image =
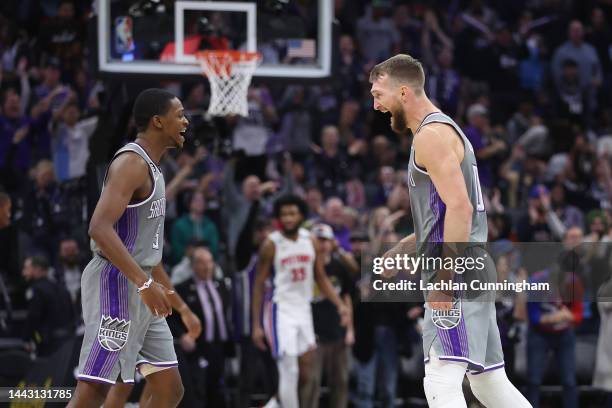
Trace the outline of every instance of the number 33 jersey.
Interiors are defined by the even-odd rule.
[[[278,230],[268,236],[275,246],[275,253],[273,265],[273,299],[274,303],[289,307],[294,307],[298,309],[310,308],[310,304],[313,294],[315,251],[311,235],[306,229],[299,228],[297,240],[288,239]]]
[[[141,146],[133,142],[127,144],[116,152],[111,162],[120,155],[129,152],[135,153],[145,160],[149,168],[149,174],[153,184],[153,188],[148,197],[138,202],[131,202],[113,227],[136,262],[142,267],[148,268],[157,265],[162,260],[165,212],[166,206],[164,177],[158,166],[152,160]],[[91,248],[93,252],[104,256],[94,241],[91,239]],[[106,184],[106,175],[104,182]]]

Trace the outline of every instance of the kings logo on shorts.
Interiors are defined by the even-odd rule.
[[[103,348],[109,351],[120,351],[125,345],[127,343],[131,321],[127,321],[123,319],[113,318],[109,316],[102,315],[98,336],[98,341]]]
[[[433,322],[438,328],[446,330],[452,329],[458,326],[460,322],[461,318],[461,302],[459,298],[454,299],[452,308],[448,310],[440,310],[432,309],[432,315],[431,317]]]

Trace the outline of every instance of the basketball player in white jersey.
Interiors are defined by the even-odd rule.
[[[409,127],[414,135],[408,170],[411,207],[416,232],[404,238],[400,247],[389,252],[424,253],[423,249],[436,248],[455,249],[456,243],[467,244],[466,254],[484,251],[481,245],[487,240],[487,218],[478,178],[476,158],[473,148],[459,126],[432,103],[424,92],[425,75],[421,63],[409,55],[399,54],[375,66],[370,73],[371,93],[374,98],[374,110],[391,113],[391,125],[394,131],[403,132]],[[433,408],[467,408],[461,385],[467,372],[473,394],[488,408],[523,408],[532,406],[512,384],[506,376],[499,332],[496,320],[495,307],[492,301],[462,301],[461,297],[433,290],[424,292],[427,301],[423,330],[423,345],[426,362],[424,388],[429,406]],[[421,280],[434,280],[449,274],[453,280],[453,271],[425,270],[421,268]],[[436,316],[442,316],[452,308],[458,318],[451,326],[441,325]],[[494,267],[484,267],[488,279],[496,279]],[[465,271],[465,279],[475,279],[473,271]]]
[[[346,325],[350,318],[348,309],[335,291],[325,272],[317,243],[307,230],[300,228],[306,213],[306,203],[295,195],[287,195],[278,199],[274,205],[274,213],[281,225],[281,230],[273,232],[262,245],[252,299],[253,341],[258,348],[265,350],[267,341],[273,355],[277,360],[279,378],[278,397],[283,408],[299,408],[298,383],[303,383],[308,377],[312,353],[316,346],[311,309],[311,300],[315,280],[323,294],[335,304],[342,319],[342,324]],[[265,283],[271,275],[273,286],[273,296],[272,301],[263,313],[263,324],[261,309]]]

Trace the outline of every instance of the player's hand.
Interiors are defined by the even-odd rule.
[[[253,342],[257,348],[263,351],[265,351],[267,348],[265,341],[265,335],[262,327],[260,326],[254,326],[252,334],[252,338]]]
[[[199,319],[192,310],[185,306],[185,309],[181,312],[180,316],[183,323],[186,328],[187,328],[189,336],[193,339],[197,339],[200,335],[202,330],[202,326]]]
[[[181,336],[180,340],[180,344],[182,348],[185,352],[190,353],[194,351],[196,347],[196,344],[194,338],[188,333],[186,333]]]
[[[435,310],[451,310],[453,303],[452,296],[440,291],[430,291],[428,295],[428,303],[431,308]]]
[[[170,299],[167,297],[175,292],[168,289],[162,285],[156,282],[153,282],[150,287],[141,291],[140,294],[142,300],[154,316],[159,317],[166,317],[172,314],[172,309]]]

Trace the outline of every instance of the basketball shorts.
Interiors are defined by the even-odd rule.
[[[497,322],[494,293],[488,293],[478,298],[466,293],[457,293],[450,311],[434,311],[425,303],[425,314],[423,326],[423,343],[425,362],[427,363],[431,354],[444,361],[467,362],[470,372],[482,372],[504,367],[504,361],[501,340]],[[490,256],[485,258],[485,267],[478,279],[492,281],[496,278],[495,267]],[[468,249],[471,257],[486,256],[482,248],[476,247]],[[455,279],[461,281],[474,278],[456,274]]]
[[[262,322],[266,338],[274,358],[279,358],[286,354],[292,356],[299,356],[316,347],[316,341],[313,324],[312,312],[310,304],[305,307],[298,308],[293,306],[271,302],[265,302]]]
[[[108,261],[96,255],[85,268],[81,281],[83,315],[85,326],[85,333],[80,355],[77,379],[82,380],[113,384],[119,379],[127,384],[133,382],[136,368],[144,364],[149,368],[144,374],[155,372],[150,366],[161,368],[173,367],[178,365],[173,343],[173,338],[165,318],[155,317],[141,300],[136,287],[115,267]],[[150,268],[144,271],[150,276]]]

